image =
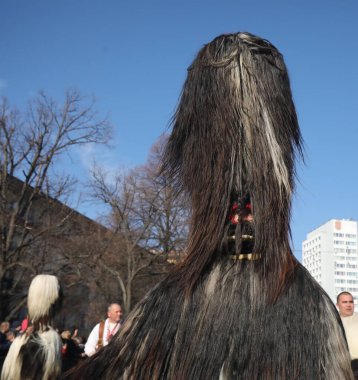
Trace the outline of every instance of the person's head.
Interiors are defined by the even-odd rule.
[[[111,323],[117,323],[121,320],[122,314],[122,310],[120,305],[116,303],[115,303],[108,305],[107,315]]]
[[[337,306],[339,310],[339,313],[341,317],[347,317],[353,315],[354,311],[354,302],[353,297],[351,293],[344,291],[346,292],[341,292],[337,297]]]
[[[15,333],[12,331],[8,331],[6,334],[6,338],[9,342],[13,342],[15,338]]]
[[[71,332],[68,330],[64,330],[61,334],[61,338],[64,339],[70,339],[71,337]]]
[[[0,326],[0,332],[4,334],[6,334],[10,329],[10,323],[6,321],[4,322],[2,322]]]
[[[76,336],[77,337],[73,337],[72,339],[77,346],[82,345],[83,341],[82,337]]]

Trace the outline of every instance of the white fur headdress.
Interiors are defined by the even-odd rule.
[[[53,314],[55,307],[59,300],[60,296],[60,286],[58,280],[56,276],[50,275],[41,274],[34,277],[29,288],[28,299],[28,309],[29,319],[35,324],[40,321],[45,323],[49,321]]]

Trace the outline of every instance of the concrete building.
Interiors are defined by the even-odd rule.
[[[336,303],[336,296],[343,291],[349,291],[354,296],[356,306],[358,302],[358,276],[357,227],[357,221],[351,220],[342,220],[332,219],[319,227],[308,234],[306,239],[302,244],[302,258],[303,264],[328,294],[334,303]]]

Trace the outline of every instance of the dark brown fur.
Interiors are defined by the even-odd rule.
[[[352,379],[349,356],[339,316],[327,295],[291,254],[289,224],[295,169],[295,153],[302,154],[301,138],[287,72],[282,56],[271,43],[246,32],[220,36],[201,49],[189,70],[178,108],[173,120],[173,128],[163,159],[164,171],[180,191],[187,192],[192,204],[192,216],[186,261],[145,297],[130,315],[119,333],[112,342],[71,375],[72,379],[177,379]],[[254,240],[252,252],[260,256],[259,260],[237,260],[231,256],[240,255],[243,226],[240,220],[235,230],[234,253],[227,242],[233,205],[246,199],[250,199]]]

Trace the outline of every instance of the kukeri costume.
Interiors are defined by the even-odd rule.
[[[61,301],[61,293],[58,281],[55,276],[47,275],[38,275],[32,281],[29,289],[28,298],[28,313],[32,326],[25,332],[14,340],[11,346],[8,354],[5,360],[1,376],[1,380],[55,380],[60,378],[61,374],[61,339],[59,335],[50,325],[51,320]]]
[[[301,155],[301,137],[286,68],[281,54],[271,43],[247,32],[219,36],[201,49],[189,69],[163,159],[164,170],[179,191],[186,191],[191,201],[192,215],[186,260],[138,304],[110,344],[91,358],[73,375],[72,379],[170,379],[174,380],[221,379],[352,379],[348,350],[339,316],[328,296],[293,255],[290,246],[289,222],[294,179],[294,157],[296,152]]]

